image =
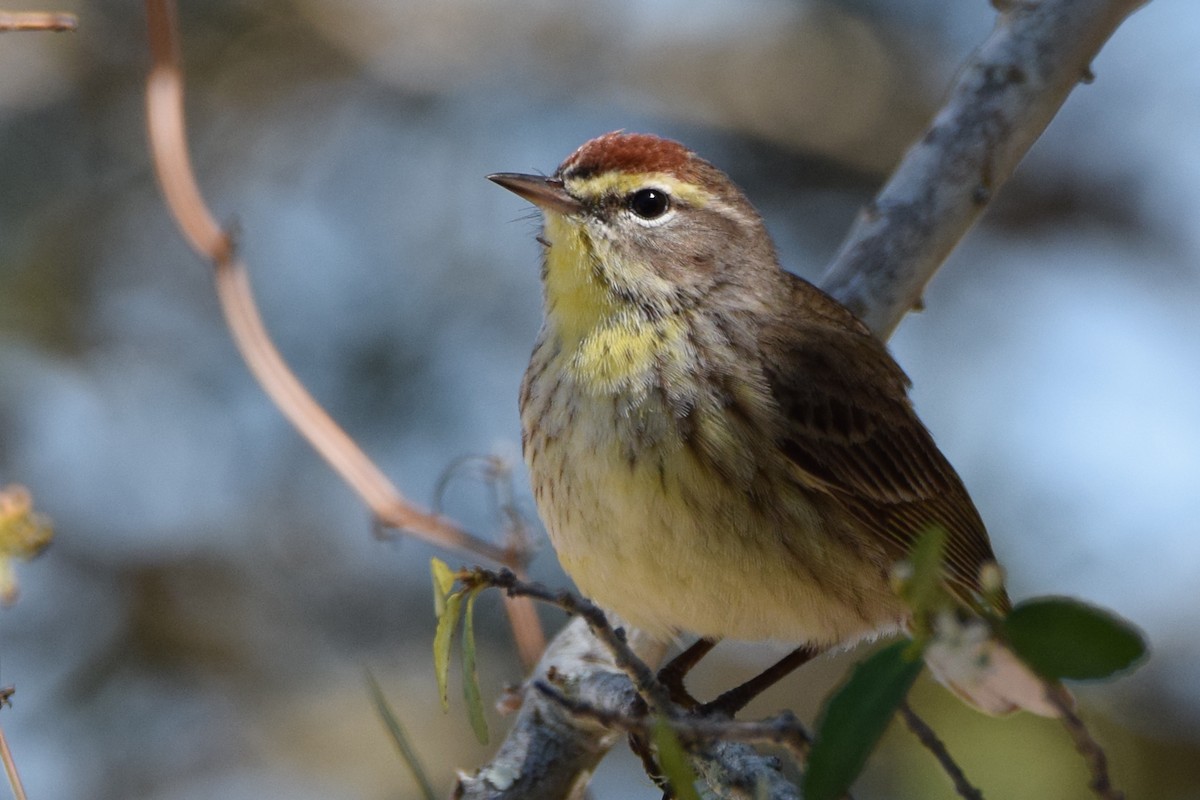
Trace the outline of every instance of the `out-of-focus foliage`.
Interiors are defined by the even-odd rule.
[[[18,591],[14,561],[30,559],[42,552],[52,539],[53,530],[48,520],[34,511],[31,497],[25,486],[13,485],[0,488],[0,604],[11,604],[16,598]]]

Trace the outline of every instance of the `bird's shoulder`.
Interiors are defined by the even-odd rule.
[[[785,272],[785,299],[776,313],[759,328],[758,345],[773,395],[790,421],[811,435],[849,441],[870,438],[873,433],[893,427],[904,427],[917,421],[908,398],[909,379],[878,338],[845,307],[813,285]]]

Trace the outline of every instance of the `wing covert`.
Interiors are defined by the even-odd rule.
[[[906,557],[916,538],[935,524],[947,529],[947,581],[964,600],[977,591],[980,567],[994,560],[985,527],[961,481],[914,412],[907,396],[908,379],[877,339],[841,306],[808,285],[797,289],[817,292],[798,299],[807,309],[816,302],[818,315],[845,315],[841,325],[796,323],[795,317],[763,328],[759,341],[767,382],[785,420],[779,445],[793,463],[838,502],[898,560]]]

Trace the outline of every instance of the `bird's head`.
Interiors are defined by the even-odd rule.
[[[546,248],[544,278],[548,313],[592,316],[639,307],[651,316],[692,306],[716,284],[740,283],[762,270],[777,268],[773,247],[758,213],[727,175],[679,143],[650,135],[613,132],[588,141],[567,158],[550,177],[511,173],[494,174],[488,178],[538,206],[546,219],[540,240]]]

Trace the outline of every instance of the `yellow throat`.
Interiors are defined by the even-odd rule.
[[[622,270],[624,266],[611,250],[589,236],[585,228],[560,214],[547,211],[545,227],[546,243],[544,286],[547,326],[555,331],[565,353],[570,354],[568,365],[581,385],[602,393],[641,388],[641,380],[657,361],[674,361],[669,357],[681,343],[684,324],[664,309],[657,309],[652,321],[645,310],[619,297],[612,284],[613,272]]]

